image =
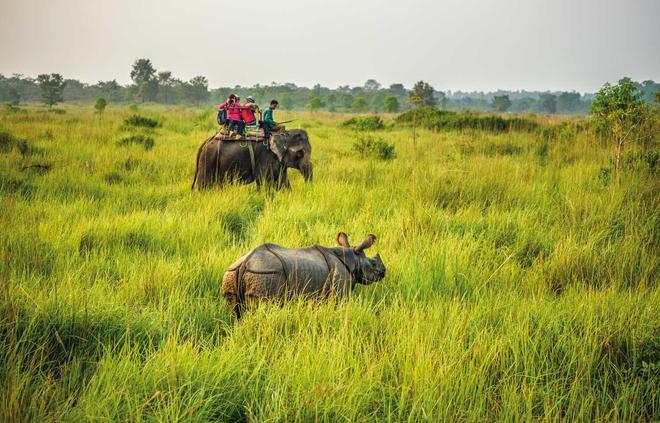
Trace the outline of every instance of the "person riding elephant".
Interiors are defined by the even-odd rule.
[[[311,181],[312,177],[311,145],[306,130],[291,130],[273,134],[267,142],[230,142],[222,141],[214,136],[204,141],[197,152],[196,167],[192,188],[202,189],[214,184],[221,184],[227,182],[251,183],[255,182],[259,186],[264,185],[278,189],[290,186],[287,176],[287,168],[293,168],[298,169],[306,181]]]

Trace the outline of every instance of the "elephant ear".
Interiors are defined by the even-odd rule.
[[[272,152],[278,157],[278,161],[282,162],[285,156],[288,145],[288,134],[284,133],[277,134],[272,134],[269,140],[269,146]]]

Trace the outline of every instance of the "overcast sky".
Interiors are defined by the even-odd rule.
[[[402,0],[394,3],[382,0],[271,0],[267,1],[219,0],[0,0],[0,74],[20,73],[33,77],[40,73],[58,73],[87,82],[116,79],[123,84],[128,83],[131,65],[136,58],[150,58],[157,70],[168,70],[185,81],[196,75],[206,75],[212,87],[287,82],[308,86],[320,83],[325,86],[361,85],[371,77],[386,85],[399,82],[409,87],[417,80],[426,80],[439,90],[482,90],[509,89],[594,91],[605,82],[629,76],[636,80],[660,79],[660,0]]]

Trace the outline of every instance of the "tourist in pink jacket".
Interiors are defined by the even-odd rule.
[[[242,136],[244,128],[244,123],[241,117],[241,111],[243,106],[240,102],[240,97],[235,94],[230,94],[225,103],[219,105],[219,109],[227,109],[227,124],[229,131],[233,131],[240,136]]]

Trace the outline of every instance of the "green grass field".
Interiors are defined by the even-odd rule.
[[[159,119],[163,125],[151,132],[123,127],[123,120],[133,113],[126,107],[110,107],[100,119],[89,106],[68,106],[64,115],[34,108],[25,113],[0,113],[0,128],[6,139],[0,150],[0,215],[2,250],[0,322],[0,421],[489,421],[657,421],[660,417],[659,180],[655,171],[641,164],[617,179],[608,171],[613,150],[586,131],[556,131],[549,137],[523,131],[495,135],[479,131],[417,132],[416,156],[410,127],[393,126],[372,135],[395,145],[395,160],[362,157],[353,151],[354,132],[340,125],[347,115],[278,112],[278,119],[297,119],[289,126],[307,129],[313,146],[314,183],[308,184],[292,169],[292,190],[274,194],[255,190],[255,186],[233,186],[201,192],[190,191],[197,148],[215,129],[213,110],[140,106],[139,114]],[[368,255],[380,252],[389,272],[381,283],[359,287],[348,301],[318,304],[302,301],[284,306],[262,305],[236,324],[219,290],[224,270],[238,257],[263,241],[294,247],[332,243],[340,229],[355,243],[374,232],[379,239]],[[153,137],[153,149],[141,142],[120,143],[134,134]]]

